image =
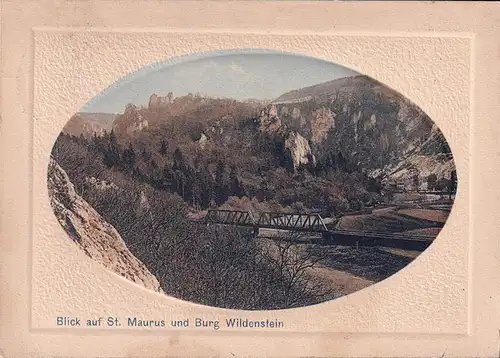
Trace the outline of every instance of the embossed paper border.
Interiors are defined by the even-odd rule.
[[[408,34],[380,34],[376,36],[328,33],[290,33],[229,30],[219,31],[187,31],[182,29],[150,32],[91,29],[80,31],[68,29],[35,29],[34,94],[34,146],[33,227],[32,328],[58,328],[54,319],[58,316],[94,318],[104,316],[119,317],[122,322],[131,316],[170,320],[175,317],[222,319],[235,316],[252,319],[279,319],[286,324],[282,332],[393,333],[466,334],[468,318],[468,223],[470,112],[469,104],[471,36]],[[442,130],[454,154],[459,178],[458,192],[450,217],[434,244],[403,270],[383,281],[360,291],[335,300],[312,306],[287,310],[246,312],[204,307],[146,292],[141,288],[132,286],[79,253],[60,227],[50,208],[46,186],[48,158],[52,145],[68,118],[95,95],[122,77],[153,63],[190,54],[242,48],[252,48],[284,51],[335,62],[372,77],[397,90],[420,106]],[[67,271],[69,267],[77,269],[81,278]],[[168,335],[174,328],[153,332]],[[136,335],[148,333],[135,329]],[[69,300],[71,305],[61,310]],[[46,282],[51,276],[50,287]],[[441,305],[447,301],[446,309]]]
[[[1,104],[2,126],[0,149],[2,176],[0,243],[0,349],[5,356],[82,356],[220,356],[400,356],[423,357],[438,356],[491,357],[498,353],[498,323],[500,319],[500,274],[497,269],[500,261],[496,207],[499,201],[496,176],[500,169],[497,161],[499,129],[497,118],[500,114],[500,76],[498,70],[498,46],[500,14],[498,4],[478,3],[362,3],[301,2],[213,1],[92,1],[82,2],[45,0],[20,2],[4,0],[2,4],[2,83]],[[32,126],[33,29],[42,26],[62,27],[75,26],[107,26],[106,30],[144,31],[148,28],[154,32],[167,27],[224,31],[232,25],[244,30],[288,32],[332,32],[363,35],[398,34],[445,34],[452,36],[474,33],[471,62],[473,119],[471,123],[470,174],[470,214],[473,224],[469,229],[474,243],[470,246],[469,335],[391,334],[362,334],[244,333],[173,333],[169,336],[159,335],[138,336],[131,332],[113,332],[37,331],[30,328],[29,276],[30,248],[29,202],[31,198],[31,174]],[[428,112],[427,108],[416,97],[408,96]]]

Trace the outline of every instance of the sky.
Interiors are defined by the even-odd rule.
[[[164,96],[169,92],[173,92],[174,98],[190,93],[216,97],[229,97],[238,100],[253,99],[272,100],[289,91],[343,77],[359,74],[336,64],[308,57],[268,51],[239,51],[235,52],[192,56],[163,62],[146,67],[118,81],[95,97],[80,110],[84,112],[121,113],[129,102],[138,105],[147,105],[151,94],[155,93],[160,96]]]

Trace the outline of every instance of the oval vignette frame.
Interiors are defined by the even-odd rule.
[[[122,78],[97,95],[69,120],[54,145],[49,166],[48,184],[52,207],[59,222],[72,240],[90,256],[110,270],[144,287],[188,302],[222,308],[245,310],[269,310],[295,308],[317,304],[350,294],[392,276],[411,262],[435,239],[444,225],[453,205],[458,180],[452,152],[441,131],[423,111],[402,95],[373,79],[331,62],[297,54],[255,49],[192,54],[152,64]],[[141,79],[166,72],[192,67],[207,65],[208,70],[197,75],[190,71],[174,85],[182,92],[179,97],[158,83],[141,84]],[[298,78],[273,74],[262,57],[281,59],[280,65],[310,81],[331,72],[330,79],[297,87]],[[128,87],[136,96],[121,94],[138,102],[124,105],[122,113],[91,112],[92,108],[104,108],[108,99]],[[226,80],[206,94],[193,94],[196,83],[213,82],[225,74],[234,71],[235,81]],[[250,96],[235,99],[220,94],[232,86],[235,94],[242,86]],[[261,78],[267,98],[253,98],[255,78]],[[281,95],[274,95],[274,87],[283,88]],[[310,63],[310,67],[287,63]],[[152,90],[141,92],[141,85]]]

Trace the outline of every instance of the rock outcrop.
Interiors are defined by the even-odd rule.
[[[279,118],[277,108],[274,104],[264,108],[261,112],[259,116],[258,123],[259,130],[262,132],[275,132],[280,130],[282,125],[280,117]]]
[[[259,131],[262,133],[267,133],[279,137],[283,140],[284,144],[285,155],[287,156],[294,170],[300,166],[303,165],[315,164],[315,160],[310,146],[308,140],[296,131],[294,130],[290,130],[287,126],[283,125],[278,113],[277,105],[271,104],[262,110],[257,121]]]
[[[156,277],[129,251],[117,230],[110,224],[80,196],[76,192],[65,171],[59,166],[55,160],[51,159],[49,165],[48,187],[51,205],[59,222],[74,242],[91,258],[100,263],[108,269],[146,288],[159,292],[163,292]]]
[[[207,136],[203,133],[201,133],[200,138],[196,141],[199,145],[201,149],[204,149],[206,144],[208,140]]]
[[[111,182],[109,182],[102,180],[97,179],[94,177],[86,177],[85,180],[86,183],[93,186],[95,188],[103,191],[108,190],[119,190],[118,186]]]
[[[330,157],[340,151],[348,160],[350,165],[367,171],[370,175],[380,179],[387,177],[398,181],[404,178],[412,178],[414,174],[408,172],[407,168],[416,167],[421,174],[423,182],[426,175],[435,174],[438,179],[449,178],[454,167],[454,162],[445,138],[439,129],[425,113],[408,99],[367,76],[360,75],[330,81],[288,92],[273,101],[276,108],[275,112],[279,113],[281,125],[293,129],[309,141],[318,163],[329,163]]]
[[[311,151],[308,141],[297,132],[292,131],[288,135],[285,140],[285,149],[289,155],[294,169],[296,169],[302,165],[315,164],[315,159]]]
[[[292,111],[291,117],[294,119],[300,118],[301,116],[301,112],[299,108],[295,107],[294,107]]]
[[[311,124],[311,139],[313,143],[319,143],[326,139],[329,130],[335,127],[335,116],[331,109],[327,107],[322,107],[312,113]]]
[[[117,134],[125,134],[130,135],[136,132],[139,132],[149,127],[149,123],[147,119],[142,115],[138,107],[132,104],[128,104],[125,109],[124,113],[116,119],[113,128]]]

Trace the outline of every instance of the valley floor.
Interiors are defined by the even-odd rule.
[[[297,244],[304,250],[309,250],[314,253],[313,258],[323,257],[321,261],[306,271],[311,278],[332,287],[331,299],[352,293],[376,283],[396,273],[415,259],[421,252],[415,251],[375,247],[318,246],[307,244],[305,239],[303,244]],[[433,236],[438,235],[448,216],[449,210],[435,209],[430,205],[424,206],[405,203],[372,210],[369,214],[342,216],[331,229],[340,230],[351,230],[373,232],[388,232],[395,233],[400,232]],[[283,231],[261,229],[260,236],[268,238],[283,235]],[[334,224],[330,218],[326,218],[326,222]],[[445,202],[440,208],[445,207]]]
[[[309,274],[316,279],[333,288],[334,293],[333,293],[331,299],[335,298],[353,293],[359,290],[367,287],[373,284],[375,282],[361,277],[359,277],[348,272],[335,269],[322,265],[318,265],[318,267],[308,270],[308,274]]]

